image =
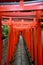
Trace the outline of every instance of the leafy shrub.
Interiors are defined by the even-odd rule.
[[[2,25],[2,39],[5,39],[8,35],[8,27],[4,25]]]

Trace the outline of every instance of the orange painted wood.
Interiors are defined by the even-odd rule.
[[[36,3],[32,3],[24,4],[24,6],[22,8],[19,3],[19,5],[0,5],[0,12],[3,11],[22,11],[26,10],[24,11],[31,10],[42,10],[43,8],[43,2],[34,2]]]
[[[0,18],[0,65],[2,65],[2,30],[1,25],[2,27],[1,19],[2,21],[1,15]]]
[[[33,48],[34,52],[33,53],[34,57],[34,61],[35,65],[38,65],[37,58],[38,57],[37,54],[37,29],[38,28],[34,27],[34,41]]]
[[[36,23],[38,24],[38,28],[37,26],[38,32],[38,65],[43,65],[42,62],[42,42],[41,33],[41,29],[40,22]]]

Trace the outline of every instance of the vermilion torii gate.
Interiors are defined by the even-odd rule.
[[[26,4],[22,1],[24,0],[20,0],[20,4],[14,5],[16,4],[6,4],[8,5],[1,3],[0,6],[0,65],[2,65],[2,34],[1,29],[2,31],[1,26],[2,17],[3,18],[8,18],[10,19],[5,21],[7,22],[2,23],[8,26],[9,27],[8,38],[8,48],[7,52],[6,65],[10,65],[10,61],[11,62],[14,49],[15,49],[18,38],[20,32],[22,32],[22,35],[26,43],[26,48],[27,46],[28,52],[29,52],[32,59],[33,62],[34,60],[35,65],[43,65],[42,62],[42,48],[41,35],[40,19],[42,18],[43,20],[43,10],[42,12],[43,8],[43,2],[34,2],[33,4],[33,2]],[[34,39],[33,43],[33,47],[32,44],[32,28],[34,31],[34,36],[33,41]],[[16,19],[19,19],[17,20],[12,20],[12,17]],[[33,10],[35,11],[32,11]]]

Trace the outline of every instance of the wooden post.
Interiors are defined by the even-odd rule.
[[[2,19],[0,15],[0,65],[2,65],[2,30],[1,25],[2,27],[1,20]]]

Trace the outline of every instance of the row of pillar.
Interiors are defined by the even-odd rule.
[[[40,22],[37,22],[37,25],[33,27],[27,29],[25,29],[22,31],[22,35],[26,43],[26,46],[29,53],[29,52],[33,62],[34,61],[34,63],[35,65],[42,65],[42,42],[41,42],[41,26],[40,26]],[[6,61],[6,65],[10,65],[10,63],[12,59],[12,56],[15,49],[16,48],[16,44],[19,36],[20,31],[18,29],[13,28],[13,24],[12,24],[9,26],[9,34],[8,34],[8,51],[7,51],[7,59],[6,59],[7,61]],[[32,34],[32,31],[33,31],[33,34]],[[34,35],[32,36],[32,35]],[[32,42],[33,41],[33,42]]]
[[[41,34],[41,29],[40,22],[37,21],[37,25],[32,28],[28,28],[28,29],[22,31],[22,33],[24,40],[25,40],[27,49],[30,54],[30,55],[32,59],[33,62],[34,60],[34,64],[37,65],[43,65],[42,62],[42,47]],[[8,45],[7,54],[6,61],[6,65],[10,65],[10,61],[11,63],[13,53],[16,47],[16,44],[18,40],[19,34],[20,33],[19,30],[17,30],[13,28],[13,24],[11,23],[9,27],[8,38]],[[1,18],[2,19],[0,15],[0,65],[2,65],[2,31],[1,24],[2,26],[1,22]],[[32,31],[33,29],[33,33],[32,35]],[[33,39],[33,44],[32,42]],[[33,38],[32,36],[33,34]],[[38,17],[37,16],[37,18],[38,18]]]

